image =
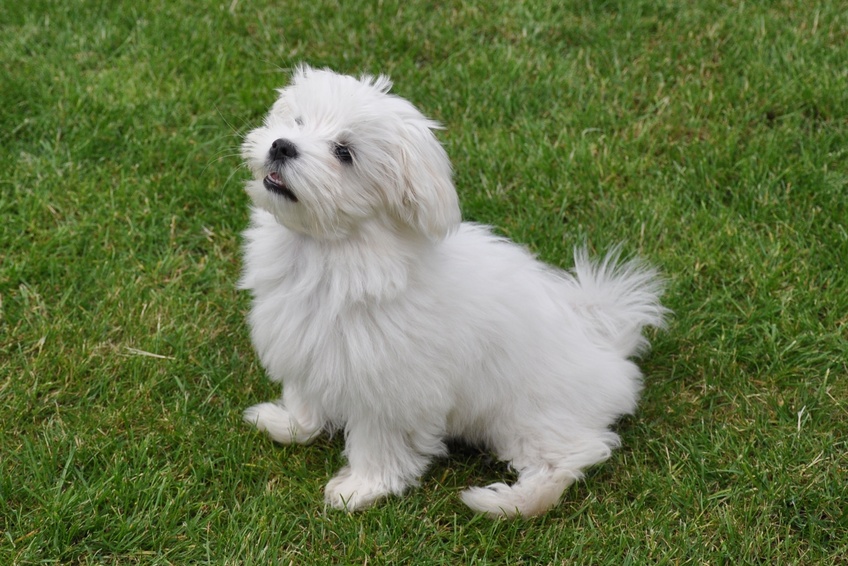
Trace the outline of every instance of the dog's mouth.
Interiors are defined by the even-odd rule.
[[[263,180],[264,187],[270,191],[276,194],[280,195],[289,200],[296,203],[298,200],[295,194],[287,186],[280,175],[276,172],[270,172]]]

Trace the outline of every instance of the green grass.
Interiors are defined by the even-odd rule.
[[[605,2],[380,2],[109,2],[27,1],[0,7],[0,563],[189,564],[193,563],[672,564],[828,564],[848,562],[848,97],[848,12],[836,2],[609,1]],[[249,298],[233,289],[239,273],[239,233],[247,223],[246,173],[236,155],[242,134],[259,122],[290,67],[300,61],[348,72],[389,72],[397,91],[448,127],[441,136],[453,160],[465,218],[492,224],[552,263],[568,267],[572,245],[586,240],[597,251],[619,242],[660,266],[670,279],[665,301],[676,315],[642,363],[647,382],[639,413],[617,426],[625,446],[566,493],[557,509],[536,520],[492,521],[474,516],[457,501],[460,489],[509,476],[502,467],[464,450],[435,464],[420,488],[353,517],[322,509],[322,485],[342,462],[340,437],[306,447],[278,447],[240,422],[240,409],[275,395],[252,353],[244,320]]]

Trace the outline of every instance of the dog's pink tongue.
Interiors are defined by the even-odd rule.
[[[271,180],[279,184],[282,184],[282,180],[280,176],[277,172],[270,172],[268,176]]]

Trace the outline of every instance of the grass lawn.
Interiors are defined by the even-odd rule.
[[[848,563],[848,11],[839,2],[616,0],[609,1],[449,2],[89,1],[5,0],[0,12],[0,564],[326,564],[821,564]],[[301,61],[346,72],[388,72],[397,91],[447,127],[440,136],[452,158],[465,218],[491,224],[550,263],[569,267],[572,246],[585,241],[598,252],[617,243],[659,265],[669,280],[665,303],[676,313],[667,331],[653,335],[654,350],[641,362],[647,382],[638,414],[618,424],[624,447],[566,493],[560,506],[534,520],[494,521],[475,516],[457,500],[460,489],[510,478],[504,466],[464,448],[434,465],[419,488],[352,517],[322,507],[322,486],[342,462],[340,436],[305,447],[279,447],[241,422],[241,409],[276,395],[252,353],[245,318],[249,297],[234,290],[240,267],[240,236],[249,212],[238,148],[243,133],[258,124],[291,66]]]

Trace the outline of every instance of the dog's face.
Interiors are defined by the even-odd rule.
[[[246,189],[256,205],[272,213],[281,224],[294,231],[321,239],[348,238],[366,223],[376,222],[396,230],[408,230],[433,240],[439,240],[459,223],[460,215],[448,157],[431,131],[439,125],[425,118],[409,101],[387,93],[392,83],[385,77],[356,79],[329,71],[300,67],[295,72],[289,86],[283,89],[262,126],[247,134],[241,151],[255,177],[247,183]]]

